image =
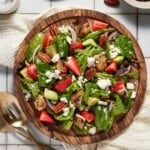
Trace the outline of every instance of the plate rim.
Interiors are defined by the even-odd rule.
[[[136,47],[139,51],[137,53],[135,50],[136,55],[140,55],[142,59],[143,63],[140,64],[142,72],[142,76],[139,81],[140,84],[139,89],[145,91],[136,97],[143,97],[139,100],[140,104],[133,103],[135,104],[132,107],[134,106],[135,110],[130,109],[129,111],[123,119],[124,120],[126,120],[126,124],[124,125],[120,122],[119,121],[119,125],[114,125],[114,127],[110,130],[104,134],[99,134],[82,136],[74,136],[66,135],[62,133],[60,138],[60,134],[56,131],[49,131],[45,129],[41,129],[42,124],[41,126],[38,121],[38,125],[37,126],[35,118],[34,121],[32,119],[32,123],[41,131],[45,134],[60,141],[66,142],[72,144],[87,144],[101,141],[105,139],[113,137],[115,132],[115,135],[119,135],[116,132],[118,129],[120,134],[122,132],[131,124],[135,116],[139,111],[144,101],[144,97],[146,89],[147,73],[145,60],[141,49],[135,38],[131,32],[120,22],[108,15],[94,10],[84,9],[73,9],[71,10],[67,10],[59,12],[55,14],[44,19],[35,26],[33,28],[27,35],[21,44],[18,50],[15,61],[14,67],[14,71],[13,75],[14,78],[15,92],[18,99],[22,98],[22,94],[21,94],[16,91],[20,90],[16,81],[20,79],[17,76],[18,72],[18,68],[20,64],[19,59],[25,56],[21,56],[22,51],[25,52],[25,46],[27,47],[28,40],[27,39],[32,37],[35,33],[33,32],[37,32],[40,30],[41,32],[41,25],[45,23],[49,24],[45,26],[49,26],[52,22],[56,23],[52,20],[57,16],[61,14],[61,18],[60,16],[59,19],[65,19],[63,18],[62,13],[66,15],[69,18],[71,14],[74,14],[74,17],[85,15],[85,12],[87,12],[89,16],[93,17],[97,17],[94,19],[98,19],[98,17],[103,16],[104,21],[106,21],[107,22],[105,17],[107,16],[108,17],[108,21],[110,21],[113,19],[115,24],[114,27],[118,30],[117,26],[115,25],[119,25],[120,30],[125,29],[126,34],[132,39]],[[18,100],[25,113],[28,117],[30,120],[32,116],[32,115],[27,114],[25,106]],[[132,114],[131,118],[128,118],[128,114],[130,113]],[[124,129],[120,129],[123,125],[124,126],[126,127]],[[70,142],[69,138],[74,138]],[[140,86],[144,85],[144,89]],[[102,20],[102,18],[99,18],[99,20]],[[82,140],[86,138],[86,141]],[[25,104],[28,105],[30,104]]]

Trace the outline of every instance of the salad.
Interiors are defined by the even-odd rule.
[[[133,43],[129,37],[118,32],[117,30],[107,23],[100,20],[93,20],[85,18],[73,20],[72,24],[54,25],[50,26],[49,33],[36,33],[29,43],[28,47],[26,50],[24,62],[20,70],[21,86],[22,92],[27,103],[32,103],[33,108],[37,113],[37,119],[46,126],[58,126],[65,131],[73,131],[77,134],[95,134],[100,131],[106,131],[110,130],[117,118],[126,114],[129,110],[136,96],[136,86],[135,82],[139,77],[138,66],[135,59]]]

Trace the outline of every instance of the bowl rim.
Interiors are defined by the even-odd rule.
[[[133,119],[139,111],[144,101],[144,97],[146,89],[147,73],[145,60],[141,49],[137,41],[131,32],[120,22],[114,18],[111,17],[111,16],[98,11],[86,9],[71,9],[73,10],[68,10],[62,11],[46,18],[44,19],[32,28],[20,45],[17,52],[13,72],[15,93],[21,106],[27,117],[33,124],[34,126],[46,135],[52,138],[54,138],[60,141],[71,144],[88,144],[102,141],[103,140],[117,136],[119,134],[123,133],[127,127],[131,124],[134,119]],[[47,128],[43,127],[45,125],[43,125],[36,120],[38,119],[32,119],[35,117],[34,114],[33,110],[29,109],[31,108],[30,104],[26,103],[26,101],[23,101],[23,94],[22,94],[19,82],[18,82],[20,79],[18,75],[18,70],[21,64],[24,57],[24,53],[27,46],[28,42],[33,35],[39,31],[43,31],[46,27],[56,23],[63,20],[64,19],[68,19],[72,18],[81,17],[81,16],[85,16],[89,18],[100,19],[107,22],[114,27],[120,32],[129,36],[132,40],[134,44],[135,52],[135,54],[138,60],[142,60],[142,63],[139,64],[140,74],[139,84],[138,87],[138,91],[136,99],[129,111],[122,120],[117,123],[119,124],[114,124],[114,126],[109,131],[95,134],[96,135],[87,135],[83,136],[75,135],[77,136],[71,135],[70,135],[54,130],[48,130]],[[28,109],[29,111],[26,110]]]
[[[143,1],[129,0],[124,0],[124,1],[133,6],[138,8],[145,9],[150,9],[150,1],[147,2],[146,0],[145,2]]]

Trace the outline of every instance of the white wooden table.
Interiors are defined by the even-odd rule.
[[[150,10],[142,10],[134,8],[128,5],[122,0],[121,0],[121,4],[120,7],[116,8],[112,8],[105,5],[104,6],[103,0],[52,0],[54,1],[46,0],[19,0],[21,1],[20,6],[17,12],[16,13],[22,14],[33,15],[37,15],[49,7],[56,6],[60,7],[73,6],[94,9],[108,14],[117,19],[125,25],[133,34],[137,39],[143,51],[146,60],[148,72],[148,75],[150,75],[150,21]],[[13,133],[0,133],[0,150],[32,150],[36,148],[30,143],[23,138]],[[7,91],[13,93],[13,87],[12,70],[2,66],[0,66],[0,91]],[[59,150],[62,150],[63,148],[60,142],[57,141],[49,138],[41,134],[40,132],[33,128],[33,131],[38,140],[44,143],[49,144],[50,144],[55,148]]]

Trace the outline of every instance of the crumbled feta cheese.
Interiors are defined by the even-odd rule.
[[[51,61],[54,63],[59,62],[57,61],[61,58],[60,57],[58,53],[53,56]]]
[[[133,90],[134,88],[134,84],[129,82],[127,84],[126,82],[127,89]]]
[[[87,79],[82,76],[79,76],[78,79],[79,82],[83,83],[87,82]]]
[[[95,57],[88,57],[87,60],[87,67],[89,67],[89,68],[93,66],[95,66]]]
[[[56,69],[55,71],[54,69],[55,78],[58,79],[59,79],[61,71],[60,73],[60,71]]]
[[[73,39],[69,36],[67,36],[66,39],[69,44],[71,44],[72,40]]]
[[[108,79],[100,79],[97,81],[97,85],[102,89],[105,89],[112,85],[110,80]]]
[[[28,92],[25,96],[25,100],[28,101],[29,101],[29,100],[31,97],[31,93]]]
[[[87,130],[87,126],[84,126],[84,129]]]
[[[46,81],[46,83],[50,83],[52,79],[46,79],[45,83]]]
[[[72,82],[76,80],[76,78],[73,74],[72,77]]]
[[[60,97],[60,101],[66,103],[68,103],[68,101],[66,97],[62,97],[61,99]]]
[[[56,69],[56,70],[53,71],[55,72],[46,71],[46,73],[45,74],[48,79],[47,78],[46,83],[52,82],[51,81],[53,78],[58,79],[62,78],[60,75],[60,71]]]
[[[63,114],[61,115],[66,116],[69,114],[70,110],[70,108],[68,107],[64,108],[63,109]]]
[[[107,106],[108,104],[108,103],[100,100],[99,99],[98,104],[101,105]]]
[[[63,26],[59,27],[59,31],[63,33],[68,33],[69,31],[69,26],[61,25]]]
[[[93,128],[90,128],[88,132],[90,133],[88,134],[94,135],[96,132],[96,127],[91,127]]]
[[[45,75],[48,77],[51,73],[50,71],[46,71]]]
[[[132,91],[131,97],[132,99],[136,98],[136,93],[137,95],[136,91]]]
[[[109,46],[110,50],[109,52],[110,54],[110,58],[114,58],[120,54],[121,53],[120,49],[114,46],[115,45],[111,45]]]

